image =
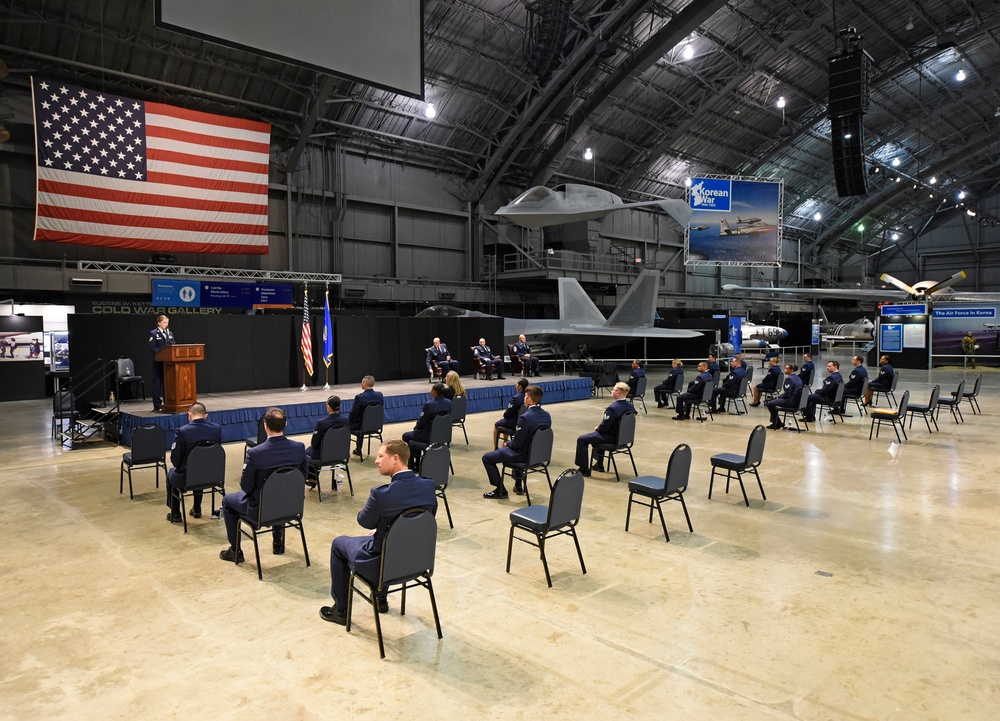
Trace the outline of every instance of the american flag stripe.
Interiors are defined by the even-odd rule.
[[[198,190],[177,189],[177,197],[146,194],[142,202],[148,206],[167,206],[179,209],[185,208],[223,213],[229,213],[251,215],[262,215],[267,213],[267,206],[246,202],[221,200],[217,201],[201,200],[202,193]],[[38,184],[38,192],[52,196],[58,195],[71,196],[84,199],[88,198],[113,203],[118,196],[115,191],[98,188],[85,188],[69,183],[54,181],[40,180]],[[253,196],[231,194],[233,198],[242,197],[252,198]],[[46,200],[46,204],[51,204],[51,198]],[[62,202],[71,203],[67,198]],[[181,197],[182,192],[187,195]]]
[[[267,202],[270,128],[267,124],[184,109],[153,102],[145,103],[106,93],[33,79],[38,175],[36,239],[179,252],[264,254],[268,251]]]

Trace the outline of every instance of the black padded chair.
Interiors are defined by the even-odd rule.
[[[968,401],[974,415],[981,413],[981,409],[978,403],[978,396],[980,392],[983,377],[982,374],[978,374],[972,391],[964,391],[963,396]]]
[[[449,446],[440,444],[431,444],[424,453],[421,460],[419,475],[434,481],[436,494],[444,503],[450,528],[454,528],[446,491],[449,481],[449,474],[451,463]]]
[[[573,539],[581,566],[582,573],[587,574],[576,532],[582,511],[582,503],[584,488],[584,477],[576,470],[569,469],[563,472],[555,481],[548,506],[532,505],[511,512],[510,517],[511,526],[509,535],[506,573],[510,572],[512,545],[515,538],[539,549],[548,586],[553,587],[547,563],[545,548],[545,540],[561,535],[570,535]],[[514,535],[518,529],[532,533],[534,540]]]
[[[662,503],[666,501],[680,501],[689,529],[693,534],[693,529],[683,496],[688,486],[692,456],[691,446],[682,443],[675,448],[670,457],[664,478],[649,476],[640,477],[628,482],[629,494],[625,529],[628,533],[632,503],[649,508],[649,523],[652,523],[654,508],[658,511],[666,542],[670,540],[662,511]],[[635,495],[647,499],[648,502],[636,499]]]
[[[911,430],[914,416],[919,415],[923,417],[927,426],[929,433],[933,432],[930,425],[932,420],[936,430],[940,430],[936,420],[935,415],[940,396],[940,385],[935,385],[931,392],[930,398],[927,404],[908,404],[906,413],[909,417],[909,427]]]
[[[886,396],[890,408],[894,408],[897,403],[897,400],[895,396],[895,392],[898,384],[899,372],[895,371],[891,380],[889,389],[887,390],[872,389],[872,405],[875,405],[878,401],[880,396]]]
[[[748,409],[745,396],[750,382],[750,374],[749,372],[741,378],[739,387],[736,396],[726,398],[726,408],[727,412],[735,411],[736,415],[743,415],[748,413]],[[744,409],[740,412],[739,405],[741,402]]]
[[[509,438],[513,436],[516,431],[516,424],[514,428],[501,427],[503,426],[497,427],[498,431],[498,448],[499,446],[499,442],[501,437],[505,443]],[[518,411],[518,421],[524,414],[528,407],[526,404],[522,403]]]
[[[478,380],[486,378],[486,367],[485,363],[476,353],[477,346],[471,346],[472,361],[474,370],[474,379]]]
[[[835,392],[834,398],[831,402],[824,399],[818,400],[816,404],[817,412],[816,421],[821,420],[822,408],[826,407],[830,408],[830,418],[836,426],[836,418],[839,414],[842,422],[844,420],[843,411],[845,381],[841,379]]]
[[[147,468],[154,468],[156,475],[156,488],[159,488],[159,470],[162,466],[166,477],[167,472],[166,459],[166,432],[163,427],[153,424],[146,424],[133,431],[131,442],[131,450],[123,454],[120,469],[120,494],[123,493],[124,476],[127,471],[130,490],[130,499],[134,500],[132,477],[132,471]]]
[[[544,473],[551,491],[552,483],[548,469],[551,459],[554,443],[554,434],[550,426],[543,426],[537,429],[530,442],[527,461],[521,462],[505,462],[502,467],[501,483],[508,469],[521,471],[522,477],[522,486],[525,493],[527,504],[531,505],[530,494],[527,481],[530,473]]]
[[[638,476],[637,470],[631,448],[635,440],[636,418],[635,413],[627,412],[620,419],[617,431],[616,440],[610,444],[594,444],[593,451],[603,451],[609,461],[613,465],[616,477],[616,482],[620,482],[620,476],[615,459],[616,455],[620,453],[627,454],[633,467],[633,475]]]
[[[452,426],[462,429],[467,445],[469,444],[465,423],[467,414],[468,397],[464,395],[460,396],[456,396],[452,401]]]
[[[419,586],[426,588],[429,594],[438,638],[443,638],[431,579],[435,563],[437,524],[432,514],[424,508],[406,510],[392,523],[383,541],[378,578],[369,578],[352,569],[349,582],[346,629],[349,633],[352,625],[353,599],[355,592],[372,605],[379,647],[380,657],[385,658],[383,637],[376,599],[381,595],[401,592],[401,617],[406,613],[406,589]],[[367,587],[367,594],[356,585],[357,580]]]
[[[758,468],[762,462],[767,433],[764,425],[757,425],[752,431],[749,438],[746,453],[742,455],[731,453],[723,453],[712,456],[710,460],[712,468],[708,498],[711,499],[715,475],[723,469],[727,471],[726,486],[726,492],[728,495],[732,476],[734,472],[740,485],[745,504],[749,508],[749,503],[742,477],[744,473],[752,472],[756,478],[762,495],[762,499],[766,501],[766,497],[759,474]]]
[[[636,389],[635,393],[628,396],[628,400],[631,402],[634,412],[638,412],[635,409],[635,404],[636,400],[642,403],[643,408],[643,412],[648,414],[644,400],[644,396],[647,388],[647,379],[644,375],[637,380]]]
[[[515,376],[522,376],[526,377],[526,375],[523,364],[520,357],[516,353],[514,349],[514,344],[508,344],[506,345],[511,366],[511,373]]]
[[[373,403],[365,406],[362,416],[361,428],[354,435],[359,449],[363,442],[367,439],[367,455],[371,456],[371,439],[376,436],[381,444],[383,440],[382,434],[384,426],[384,406],[380,403]],[[365,455],[360,455],[360,462],[364,461]]]
[[[964,390],[965,382],[963,378],[959,383],[957,390],[949,397],[939,399],[936,416],[939,416],[941,407],[947,407],[956,423],[960,422],[964,423],[964,417],[959,406],[964,398]]]
[[[215,516],[215,494],[219,493],[220,503],[225,494],[226,455],[223,445],[213,441],[202,441],[189,452],[186,463],[185,482],[181,487],[168,486],[168,492],[172,492],[179,497],[184,533],[188,532],[186,508],[186,498],[197,492],[208,491],[211,497],[212,515]]]
[[[890,423],[896,433],[897,439],[900,443],[905,439],[908,440],[905,428],[905,423],[909,399],[909,390],[903,392],[897,408],[893,409],[871,408],[870,415],[872,422],[869,439],[872,440],[872,433],[877,439],[879,430],[884,423]],[[902,438],[900,438],[900,431],[903,433]]]
[[[130,389],[130,398],[136,399],[134,389],[137,384],[142,393],[142,401],[146,400],[143,377],[136,375],[133,361],[129,358],[121,358],[115,361],[116,369],[116,396],[120,401],[123,397],[122,391],[125,387]]]
[[[665,406],[669,408],[674,397],[685,391],[684,377],[684,373],[682,372],[676,376],[673,389],[665,391]],[[676,408],[676,402],[674,399],[674,405]]]
[[[51,421],[51,435],[53,439],[58,439],[65,431],[67,421],[71,429],[81,416],[80,412],[76,408],[76,403],[75,394],[69,390],[64,390],[55,392],[53,399],[53,413]]]
[[[241,541],[243,536],[253,539],[259,581],[263,579],[259,552],[258,535],[262,534],[273,533],[273,527],[296,528],[300,531],[306,564],[309,568],[310,563],[302,521],[304,506],[305,479],[298,468],[286,467],[274,470],[264,482],[259,495],[259,504],[256,515],[241,514],[239,518],[236,553],[238,559],[241,551]]]
[[[412,440],[408,442],[411,452],[411,459],[415,454],[420,454],[431,445],[438,444],[450,446],[452,441],[453,419],[451,413],[441,413],[432,419],[431,428],[428,441],[424,442],[416,440]],[[415,463],[412,467],[415,468],[419,465]],[[454,473],[454,468],[451,464],[452,473]]]
[[[267,437],[263,413],[259,418],[257,424],[257,432],[255,437],[249,437],[245,439],[245,451],[244,455],[245,459],[249,450],[266,441]]]
[[[796,432],[809,431],[809,425],[804,416],[808,402],[809,388],[803,387],[801,391],[798,405],[792,408],[778,408],[781,423],[786,423],[789,417],[793,420],[795,425],[794,429],[786,427],[787,430],[793,430]],[[799,424],[801,419],[804,429]]]
[[[331,470],[331,492],[336,492],[336,469],[343,469],[346,474],[351,496],[354,495],[353,486],[349,464],[351,454],[352,436],[349,428],[344,424],[327,429],[323,435],[320,458],[309,458],[310,476],[316,478],[316,487],[319,501],[322,502],[322,485],[320,476],[323,470]]]
[[[691,411],[697,413],[696,418],[699,422],[704,422],[709,415],[714,423],[714,408],[713,393],[715,386],[707,382],[703,387],[701,398],[694,403]]]

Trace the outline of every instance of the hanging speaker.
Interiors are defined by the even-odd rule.
[[[829,74],[829,91],[828,116],[833,117],[866,113],[869,106],[869,87],[873,59],[863,50],[856,51],[830,58],[828,62]]]
[[[867,177],[864,154],[864,131],[862,114],[831,117],[831,134],[833,161],[837,190],[840,197],[863,195],[868,192],[866,181]]]

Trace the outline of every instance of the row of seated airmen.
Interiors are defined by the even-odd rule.
[[[701,401],[705,384],[714,383],[710,407],[714,412],[724,413],[727,399],[737,397],[742,381],[746,374],[740,353],[731,360],[729,374],[718,383],[719,366],[714,356],[698,364],[699,375],[688,385],[686,392],[682,392],[684,377],[682,360],[674,360],[670,374],[662,383],[653,388],[658,409],[667,406],[672,395],[677,395],[675,420],[690,420],[691,406]],[[770,357],[766,376],[754,387],[752,407],[759,407],[763,395],[774,396],[765,403],[770,413],[770,430],[784,427],[778,416],[780,408],[797,408],[803,391],[810,388],[816,370],[809,353],[803,355],[802,367],[790,362],[781,368],[777,357]],[[845,383],[843,398],[847,400],[864,398],[863,405],[870,406],[874,391],[890,391],[895,372],[887,356],[881,356],[878,376],[870,381],[861,356],[852,357],[853,369]],[[819,390],[810,393],[802,418],[808,422],[814,422],[816,405],[833,406],[838,387],[842,380],[839,361],[832,360],[827,363],[828,374]],[[637,371],[644,375],[639,362],[633,361],[633,375],[629,378],[630,397],[635,394],[635,387],[632,381]],[[783,370],[786,379],[778,389]]]
[[[445,384],[436,383],[412,430],[403,434],[402,440],[383,441],[374,462],[381,475],[390,477],[390,483],[373,488],[357,519],[361,526],[374,532],[364,536],[337,536],[331,544],[331,592],[334,604],[320,608],[321,619],[341,625],[346,624],[346,604],[350,568],[377,572],[383,540],[392,522],[406,510],[420,506],[436,514],[437,504],[434,481],[418,476],[420,451],[428,445],[434,416],[452,411]],[[312,488],[317,484],[310,459],[319,459],[325,431],[340,425],[359,432],[365,407],[385,401],[381,393],[374,390],[375,377],[366,375],[349,416],[340,412],[341,398],[332,395],[327,402],[328,415],[318,420],[308,447],[285,436],[286,416],[281,408],[269,408],[263,418],[267,439],[248,450],[241,476],[241,490],[224,496],[221,511],[230,545],[219,553],[222,560],[238,564],[244,561],[243,552],[236,550],[240,515],[255,513],[265,481],[277,468],[298,468]],[[527,461],[533,437],[540,429],[552,427],[551,415],[541,407],[543,389],[521,377],[502,417],[494,427],[494,450],[483,454],[482,461],[493,490],[483,494],[486,499],[508,498],[499,465]],[[617,383],[612,390],[613,401],[594,430],[577,438],[575,462],[581,475],[589,477],[592,471],[605,472],[603,446],[615,443],[622,417],[635,411],[630,401],[645,373],[640,361],[634,361],[628,383]],[[177,430],[170,455],[172,467],[167,480],[168,522],[180,522],[180,493],[184,487],[187,456],[201,441],[222,442],[221,427],[208,420],[206,407],[198,401],[188,409],[188,423]],[[864,388],[869,406],[872,390],[889,390],[894,372],[887,356],[882,357],[879,377],[863,386],[867,374],[858,355],[848,384],[858,396]],[[794,363],[785,364],[786,379],[782,396],[772,400],[798,401],[804,382]],[[811,395],[807,413],[814,414],[813,396],[832,401],[831,389],[841,382],[837,360],[828,362],[829,375],[820,391]],[[285,553],[284,527],[272,527],[272,553]],[[699,375],[688,388],[689,394],[696,383],[715,382],[708,366],[712,359],[699,363]],[[727,381],[745,374],[740,356],[733,360]],[[512,472],[515,494],[525,494],[522,473]],[[194,494],[191,516],[201,517],[202,494]],[[385,595],[376,599],[379,613],[389,612]],[[684,393],[678,397],[678,419],[683,416]],[[354,454],[361,456],[361,436],[357,436]],[[779,428],[776,410],[772,407],[772,428]],[[713,394],[717,404],[726,402],[723,393]],[[675,377],[681,361],[675,361],[671,375]],[[498,448],[500,435],[508,436],[505,444]],[[812,359],[806,354],[803,370]]]
[[[438,338],[434,338],[432,345],[426,349],[426,368],[431,379],[438,378],[444,379],[450,370],[459,373],[459,361],[453,358],[447,346]],[[531,352],[531,348],[526,341],[526,337],[522,333],[517,343],[507,345],[514,373],[522,372],[525,377],[540,376],[540,362],[538,357]],[[478,344],[471,348],[473,360],[477,367],[477,373],[482,372],[487,380],[493,380],[495,370],[497,379],[503,379],[503,356],[494,354],[484,338],[480,338]]]

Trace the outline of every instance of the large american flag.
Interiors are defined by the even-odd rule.
[[[306,289],[304,297],[304,309],[301,332],[301,339],[300,346],[306,371],[310,377],[314,372],[312,349],[312,337],[309,313],[308,298],[308,290]]]
[[[36,136],[37,191],[35,239],[81,244],[172,252],[266,254],[268,250],[268,214],[267,199],[270,128],[269,124],[194,111],[152,102],[144,102],[70,85],[32,78]]]

